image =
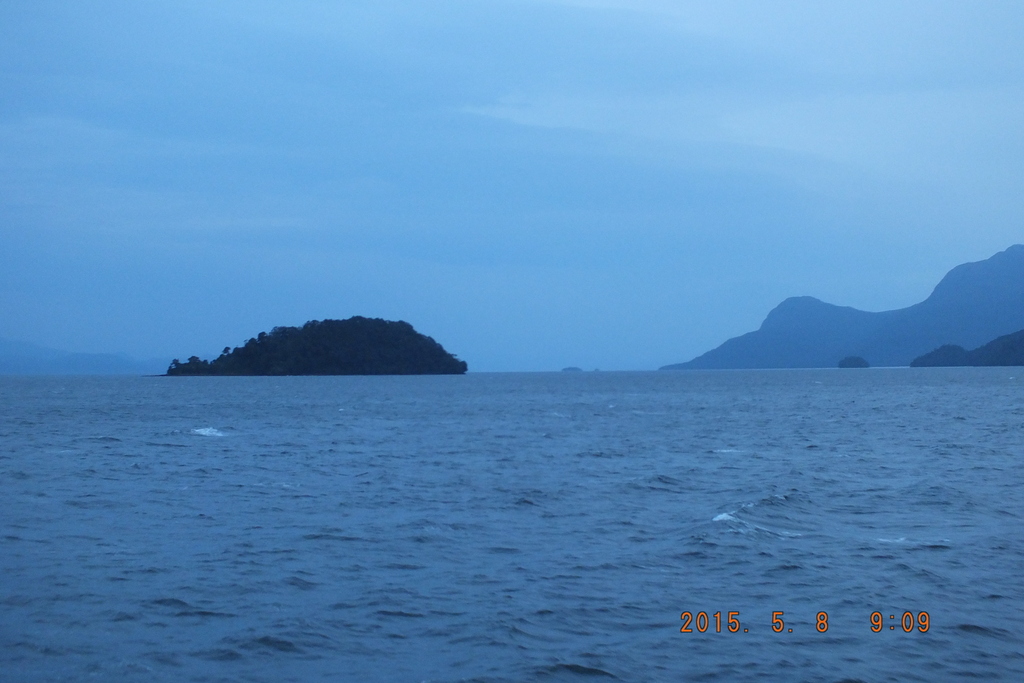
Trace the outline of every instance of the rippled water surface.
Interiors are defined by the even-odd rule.
[[[0,678],[6,681],[754,681],[893,681],[1024,680],[1024,386],[1024,368],[816,371],[509,374],[450,377],[226,378],[0,378]],[[707,633],[680,633],[683,611],[712,615]],[[900,619],[929,613],[929,631],[904,633]],[[728,633],[727,612],[739,612],[740,631]],[[782,633],[770,629],[774,611],[784,612]],[[881,633],[870,629],[874,610],[884,617]],[[817,613],[827,612],[827,632],[816,630]]]

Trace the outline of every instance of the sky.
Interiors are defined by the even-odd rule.
[[[0,336],[71,351],[127,353],[140,358],[211,356],[275,326],[356,315],[406,320],[480,371],[540,371],[572,366],[610,370],[650,369],[687,360],[757,326],[786,297],[804,295],[877,312],[922,301],[947,270],[962,262],[982,260],[1024,238],[1024,3],[991,1],[709,2],[522,0],[304,2],[10,1],[0,7]]]

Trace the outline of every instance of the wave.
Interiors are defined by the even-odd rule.
[[[736,516],[739,511],[736,510],[716,515],[711,522],[724,522],[729,523],[730,531],[743,534],[754,533],[760,533],[782,538],[795,538],[800,537],[804,534],[799,533],[774,529],[747,521]]]
[[[569,673],[578,676],[589,676],[607,678],[618,678],[614,674],[599,668],[573,663],[560,663],[547,667],[546,666],[542,673],[555,674]]]

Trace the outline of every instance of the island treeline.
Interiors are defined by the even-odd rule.
[[[209,361],[193,356],[183,363],[176,359],[171,362],[166,374],[170,376],[195,375],[377,375],[462,374],[467,371],[467,364],[449,353],[435,340],[418,332],[407,322],[357,316],[344,320],[309,321],[300,327],[275,327],[268,333],[262,332],[239,347],[232,349],[226,347],[218,358]]]

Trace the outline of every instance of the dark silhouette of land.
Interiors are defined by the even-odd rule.
[[[857,356],[848,356],[838,362],[838,368],[848,369],[855,368],[866,368],[870,367],[868,361],[861,357]]]
[[[366,318],[358,316],[343,320],[310,321],[301,327],[276,327],[268,334],[263,332],[235,349],[224,348],[222,355],[210,362],[194,356],[183,364],[176,358],[165,373],[170,376],[191,375],[389,375],[462,374],[467,371],[467,364],[449,353],[432,338],[418,333],[408,322]]]
[[[662,369],[775,368],[835,367],[840,359],[855,355],[866,359],[874,366],[907,366],[917,357],[940,346],[950,344],[972,349],[1000,336],[1024,329],[1024,245],[1014,245],[984,261],[963,264],[954,268],[944,277],[925,301],[903,309],[875,313],[829,304],[811,297],[795,297],[786,300],[768,314],[759,330],[728,340],[720,346],[688,362],[666,366]]]
[[[944,345],[928,353],[914,359],[911,363],[912,367],[990,366],[1024,366],[1024,329],[1014,333],[1002,336],[978,348],[969,351],[958,345]]]

